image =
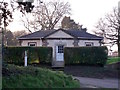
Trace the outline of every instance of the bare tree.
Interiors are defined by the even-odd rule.
[[[106,15],[105,18],[101,18],[97,24],[96,26],[97,30],[96,29],[95,33],[104,37],[106,41],[107,39],[108,42],[107,43],[112,44],[110,45],[115,45],[116,43],[118,47],[119,57],[120,55],[120,19],[119,15],[118,10],[117,8],[113,8],[113,12]],[[105,45],[106,43],[107,42],[103,42]]]
[[[29,34],[24,30],[20,30],[22,31],[14,31],[13,34],[15,38],[17,38],[21,36]]]
[[[53,1],[49,2],[39,3],[39,5],[33,8],[35,9],[32,11],[33,18],[30,22],[30,20],[27,20],[31,18],[26,18],[26,21],[28,22],[22,21],[25,23],[29,23],[29,25],[27,27],[28,30],[28,27],[33,28],[35,29],[33,30],[42,30],[40,29],[44,30],[48,30],[46,29],[50,30],[55,28],[55,26],[60,20],[64,15],[69,14],[70,14],[70,9],[71,11],[69,3],[66,3],[58,1]]]
[[[20,41],[17,39],[21,36],[29,34],[24,30],[19,30],[21,31],[15,31],[13,32],[14,40],[15,45],[18,46],[20,45]]]

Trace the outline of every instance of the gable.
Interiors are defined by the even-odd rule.
[[[68,34],[61,30],[60,30],[46,37],[49,38],[74,38],[74,37]]]

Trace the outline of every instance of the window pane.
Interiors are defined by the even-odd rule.
[[[28,46],[36,46],[36,42],[28,42]]]
[[[63,53],[63,46],[58,46],[58,53]]]
[[[88,46],[93,46],[93,42],[85,42],[85,45]]]
[[[35,46],[35,44],[31,44],[28,46]]]

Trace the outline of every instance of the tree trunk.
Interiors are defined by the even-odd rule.
[[[119,25],[118,34],[118,55],[120,58],[120,27]]]

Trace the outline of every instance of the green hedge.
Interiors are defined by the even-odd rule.
[[[78,64],[93,65],[102,65],[102,66],[106,63],[108,52],[107,47],[103,47],[105,46],[101,47],[66,47],[64,50],[64,54],[65,64],[69,65],[70,63],[70,65],[73,64]]]
[[[4,60],[5,62],[14,64],[19,65],[24,65],[24,53],[27,49],[28,53],[28,64],[35,63],[42,63],[51,64],[52,58],[52,48],[50,47],[5,47],[4,50]]]

